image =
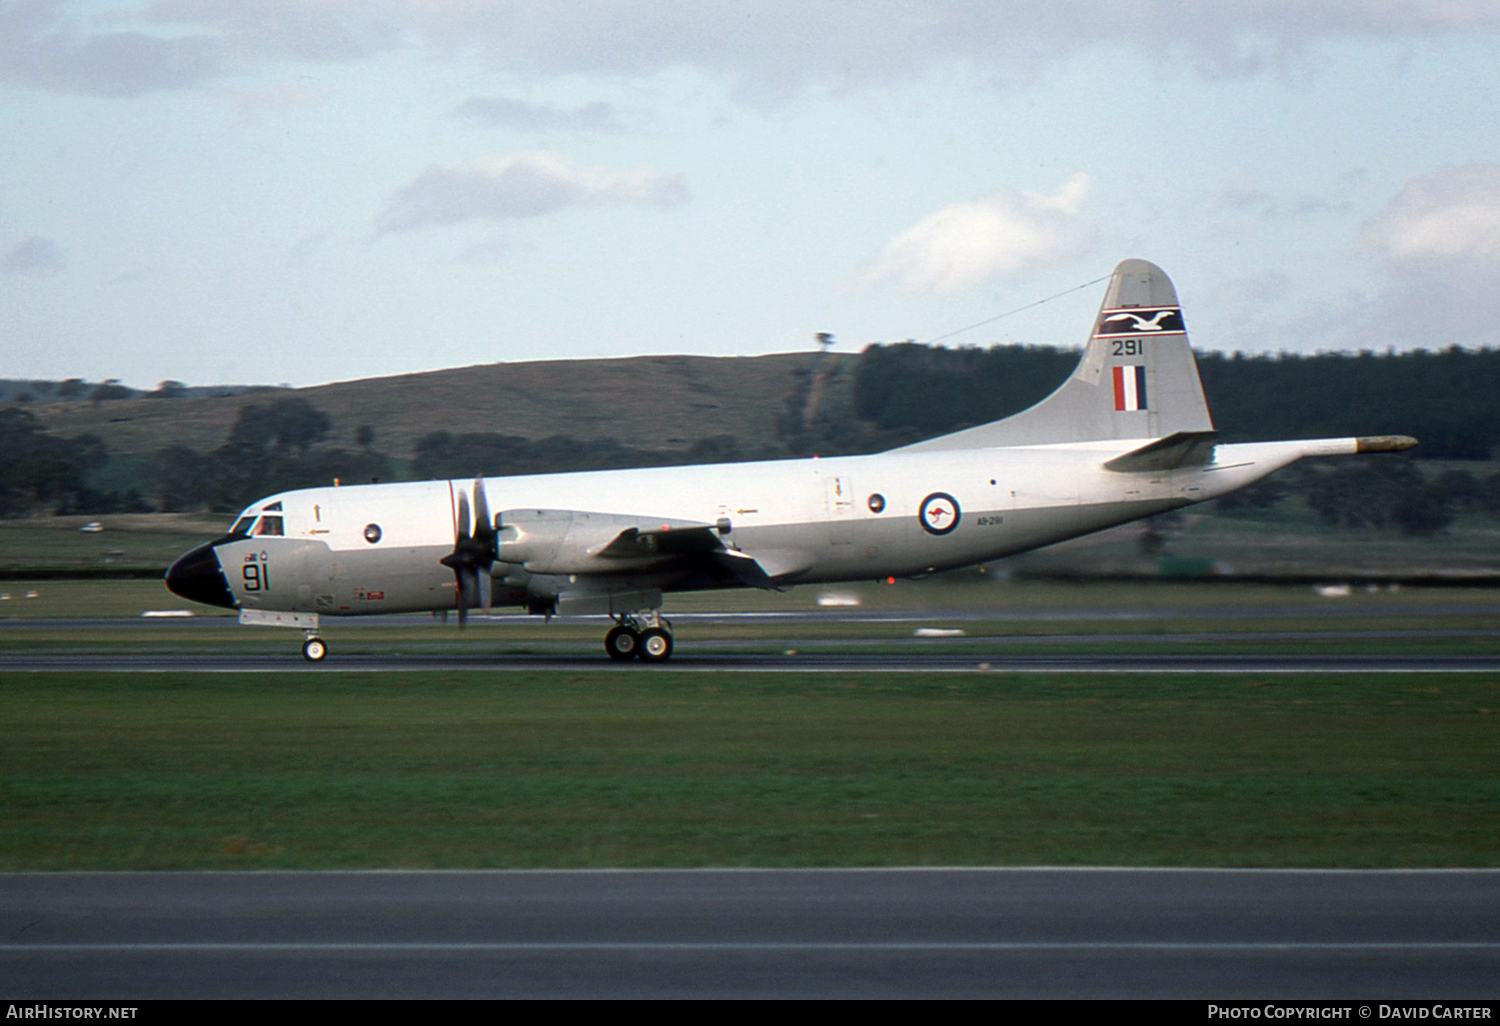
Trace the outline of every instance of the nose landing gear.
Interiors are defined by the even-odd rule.
[[[647,663],[661,663],[669,659],[673,650],[673,639],[670,623],[660,616],[659,610],[649,610],[641,613],[616,616],[616,626],[609,631],[605,638],[605,649],[612,660],[623,661],[638,657]]]
[[[308,662],[320,662],[327,656],[327,647],[325,642],[310,631],[308,631],[302,649],[302,655]]]

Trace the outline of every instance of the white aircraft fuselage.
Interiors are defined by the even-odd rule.
[[[1416,442],[1400,437],[1221,444],[1214,435],[1170,280],[1150,263],[1126,260],[1116,271],[1077,371],[1051,397],[1013,417],[889,452],[860,456],[304,489],[271,495],[246,508],[229,534],[181,557],[167,573],[169,588],[193,600],[240,609],[243,622],[301,627],[308,636],[303,655],[321,659],[327,648],[316,635],[321,618],[518,604],[538,613],[610,615],[618,622],[605,643],[611,656],[665,659],[672,653],[669,629],[658,615],[664,593],[904,577],[981,563],[1229,493],[1303,457],[1405,449]]]

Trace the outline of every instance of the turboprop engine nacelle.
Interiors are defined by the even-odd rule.
[[[641,529],[648,526],[670,527],[630,516],[567,510],[506,510],[496,516],[496,539],[495,554],[497,562],[518,565],[533,574],[574,574],[614,570],[626,570],[658,560],[659,554],[651,536]]]

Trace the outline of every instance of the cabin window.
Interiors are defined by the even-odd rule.
[[[283,517],[267,515],[261,518],[255,532],[256,536],[280,536],[284,535]]]
[[[368,543],[373,544],[378,543],[383,535],[381,529],[377,524],[371,523],[364,528],[363,536]]]
[[[882,512],[885,507],[886,501],[883,495],[879,493],[875,493],[869,496],[867,504],[870,511],[877,514]]]

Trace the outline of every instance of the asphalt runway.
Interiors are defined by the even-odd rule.
[[[876,653],[853,651],[717,654],[679,650],[667,664],[613,663],[601,651],[596,655],[573,654],[495,653],[339,654],[333,646],[326,662],[313,664],[303,661],[294,645],[284,654],[215,653],[57,652],[0,655],[0,668],[12,671],[86,671],[98,673],[147,673],[180,672],[233,673],[300,672],[311,675],[347,672],[372,673],[451,670],[577,672],[595,670],[625,674],[642,672],[905,673],[1072,673],[1243,674],[1500,673],[1500,655],[1292,655],[1270,654],[1218,655],[1148,655],[1140,654],[1023,656],[1012,652],[979,650]]]
[[[914,870],[0,874],[0,993],[25,999],[713,997],[916,998],[1483,999],[1500,997],[1500,871],[942,869]]]
[[[1028,622],[1140,621],[1196,619],[1245,620],[1276,618],[1314,622],[1320,619],[1398,618],[1414,623],[1438,617],[1500,617],[1500,603],[1408,603],[1365,605],[1330,602],[1323,604],[1207,604],[1192,606],[1077,606],[937,607],[897,609],[836,606],[805,609],[742,611],[665,612],[676,624],[803,624],[852,623],[897,625],[987,622],[1023,623]],[[211,612],[187,616],[34,618],[30,617],[0,617],[0,629],[29,627],[59,629],[78,628],[136,630],[164,626],[187,627],[222,627],[236,623],[235,616]],[[457,618],[441,621],[427,613],[325,618],[324,627],[371,629],[389,625],[454,627]],[[542,623],[539,616],[513,612],[481,613],[470,613],[470,623],[478,627]],[[605,625],[604,617],[558,617],[547,621],[554,624]]]
[[[229,617],[133,619],[0,620],[0,630],[89,631],[94,638],[75,652],[51,647],[0,652],[0,667],[13,670],[123,672],[387,672],[448,669],[566,671],[609,669],[624,673],[655,669],[724,672],[776,672],[1247,673],[1500,673],[1500,654],[1299,654],[1274,651],[1273,643],[1344,641],[1498,639],[1500,628],[1424,629],[1418,626],[1426,616],[1500,615],[1500,606],[1413,606],[1403,609],[1273,606],[1187,609],[945,610],[870,610],[828,609],[759,613],[691,613],[672,617],[679,629],[677,650],[668,664],[611,663],[598,644],[576,638],[511,640],[506,625],[537,626],[537,618],[516,614],[478,616],[465,636],[423,614],[327,621],[328,661],[311,665],[300,658],[300,634],[283,629],[284,651],[206,651],[198,645],[173,653],[166,641],[152,651],[112,646],[100,633],[138,638],[153,631],[235,626]],[[962,635],[914,637],[914,626],[972,625],[983,621],[1130,620],[1161,618],[1316,618],[1321,615],[1407,617],[1415,626],[1405,629],[1210,632]],[[889,636],[839,638],[798,636],[799,626],[838,623],[888,626]],[[1130,651],[1140,645],[1257,644],[1266,650],[1250,654],[1188,653],[1158,654]],[[389,651],[369,652],[370,635],[383,626],[431,627],[430,639],[391,645]],[[693,629],[746,624],[784,628],[780,636],[740,639],[695,636]],[[1113,645],[1110,653],[1034,653],[1040,646]],[[603,628],[600,618],[556,618],[563,624]],[[265,641],[278,632],[245,628],[245,637]],[[494,640],[494,651],[475,651],[475,641]],[[463,648],[445,649],[446,639],[461,639]],[[343,640],[367,651],[340,650]]]

